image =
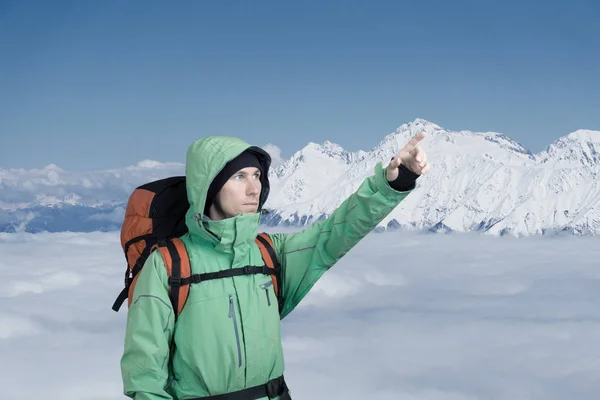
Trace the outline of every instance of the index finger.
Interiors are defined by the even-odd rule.
[[[412,150],[416,147],[421,140],[426,136],[426,133],[425,132],[421,132],[413,137],[406,146],[407,150],[411,151]]]

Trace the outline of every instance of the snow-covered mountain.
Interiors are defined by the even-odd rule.
[[[29,208],[38,206],[47,207],[70,205],[76,205],[89,207],[110,205],[122,203],[135,187],[148,181],[171,175],[184,174],[184,165],[180,163],[162,163],[147,160],[140,162],[136,165],[120,169],[100,171],[64,171],[53,163],[41,169],[26,170],[22,169],[0,169],[0,210],[6,211]]]
[[[277,167],[272,176],[273,194],[268,205],[276,211],[274,219],[279,223],[307,223],[329,214],[359,186],[365,176],[371,174],[376,163],[380,161],[385,162],[415,135],[424,130],[428,135],[422,144],[432,165],[432,172],[420,178],[416,190],[382,222],[381,227],[397,227],[457,231],[486,231],[493,234],[529,235],[568,230],[578,234],[600,234],[600,184],[596,178],[600,168],[600,131],[579,130],[560,139],[538,154],[534,154],[506,136],[492,132],[448,131],[430,122],[419,119],[403,125],[368,152],[348,153],[331,143],[321,145],[310,144]]]
[[[174,175],[183,175],[185,167],[183,163],[162,163],[147,160],[122,169],[99,171],[65,171],[53,164],[40,169],[27,170],[21,169],[0,169],[0,231],[26,230],[31,232],[48,231],[106,231],[120,229],[127,200],[133,189],[146,182]]]
[[[448,131],[433,123],[419,119],[401,126],[369,151],[348,152],[332,142],[312,143],[277,165],[270,173],[272,191],[266,206],[273,211],[262,219],[267,225],[305,225],[327,216],[371,174],[376,162],[386,162],[417,133],[424,131],[428,133],[422,144],[432,165],[431,172],[420,178],[415,191],[382,222],[379,229],[394,228],[425,229],[447,231],[483,231],[493,234],[531,235],[565,231],[585,235],[600,235],[600,186],[597,176],[600,171],[600,131],[579,130],[557,140],[540,153],[534,154],[506,136],[492,132]],[[134,167],[119,170],[88,173],[65,172],[53,165],[36,171],[0,170],[0,231],[4,220],[5,231],[27,219],[29,230],[47,210],[62,210],[63,218],[77,207],[80,221],[95,221],[94,229],[118,229],[125,201],[133,188],[144,182],[166,176],[183,174],[184,164],[143,162]],[[105,227],[98,227],[102,220]]]

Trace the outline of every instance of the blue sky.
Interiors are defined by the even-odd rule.
[[[309,142],[334,141],[349,150],[368,149],[401,124],[421,117],[453,130],[495,131],[504,133],[535,152],[575,129],[600,129],[600,5],[594,1],[535,2],[447,1],[392,2],[364,1],[245,2],[239,1],[201,2],[114,1],[0,2],[0,167],[39,168],[52,162],[65,169],[91,170],[127,166],[142,160],[183,161],[189,143],[205,135],[234,135],[259,145],[276,144],[286,158]]]

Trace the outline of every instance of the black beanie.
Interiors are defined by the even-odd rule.
[[[208,211],[218,193],[224,185],[235,173],[244,168],[251,167],[255,167],[259,169],[263,175],[263,167],[255,153],[248,151],[243,151],[240,155],[228,162],[213,180],[208,190],[205,205],[205,214],[208,214]]]

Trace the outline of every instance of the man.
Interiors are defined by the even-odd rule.
[[[322,275],[365,236],[414,189],[417,177],[430,169],[425,152],[417,145],[425,137],[423,133],[416,136],[393,158],[384,170],[380,162],[370,177],[327,218],[297,233],[270,235],[282,271],[281,286],[284,301],[280,315],[276,302],[269,301],[269,293],[274,298],[270,277],[263,275],[244,275],[206,281],[190,287],[186,304],[176,322],[170,300],[167,274],[160,253],[153,251],[140,272],[129,311],[121,367],[125,394],[137,400],[180,399],[244,400],[273,398],[283,400],[291,398],[283,379],[284,363],[280,333],[280,321],[296,307]],[[186,215],[187,233],[181,238],[188,252],[192,274],[212,272],[252,265],[263,265],[260,251],[255,243],[260,215],[269,193],[268,175],[271,159],[267,153],[238,139],[227,137],[209,137],[192,144],[188,149],[186,163],[186,180],[189,208]]]

